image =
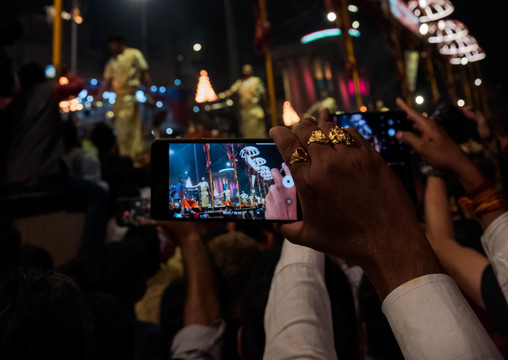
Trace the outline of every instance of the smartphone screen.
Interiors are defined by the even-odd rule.
[[[282,222],[299,220],[296,190],[290,171],[284,162],[273,141],[267,139],[259,140],[165,140],[155,141],[152,148],[152,216],[156,218],[194,220],[240,221],[244,220]],[[168,171],[162,171],[163,166]]]
[[[406,131],[410,129],[410,124],[405,113],[400,111],[389,111],[387,112],[378,112],[352,113],[332,114],[332,119],[338,126],[346,128],[352,127],[357,129],[362,136],[369,141],[376,151],[383,153],[407,153],[409,148],[397,140],[395,136],[398,131]]]
[[[115,217],[116,221],[119,226],[134,226],[138,225],[140,218],[146,219],[150,219],[150,200],[140,197],[138,198],[119,198],[116,202],[116,206]]]
[[[151,208],[150,197],[151,191],[150,187],[144,187],[139,189],[139,197],[121,197],[116,200],[115,209],[115,218],[118,226],[135,226],[139,225],[141,219],[150,219],[151,215],[150,206]]]

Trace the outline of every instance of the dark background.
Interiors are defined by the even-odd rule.
[[[180,1],[172,0],[147,0],[148,13],[148,58],[151,60],[159,58],[174,57],[179,54],[185,54],[185,61],[190,61],[197,69],[202,67],[207,69],[215,88],[220,90],[226,88],[230,83],[227,55],[226,29],[223,0],[209,0],[205,1],[191,0]],[[507,33],[505,26],[504,11],[500,7],[500,2],[488,1],[462,0],[453,2],[456,11],[448,18],[463,21],[486,52],[488,57],[481,63],[487,85],[496,92],[502,104],[507,89],[508,77],[503,37]],[[79,4],[88,29],[86,42],[101,55],[98,60],[101,68],[108,57],[106,38],[111,32],[119,30],[126,35],[130,46],[140,47],[140,0],[82,0]],[[323,0],[268,0],[268,10],[273,32],[272,42],[274,46],[299,42],[300,37],[312,31],[331,26],[325,17],[326,13]],[[263,71],[263,58],[255,54],[253,45],[254,25],[252,1],[246,0],[232,0],[235,21],[238,56],[240,65],[247,62],[252,63],[258,73]],[[43,6],[52,5],[50,0],[28,0],[2,4],[4,10],[20,14],[35,13],[44,14]],[[200,42],[204,47],[199,53],[192,52],[192,44]],[[64,9],[71,9],[71,0],[64,0]],[[381,64],[378,71],[382,71]]]

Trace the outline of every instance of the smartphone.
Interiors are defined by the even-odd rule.
[[[116,205],[115,218],[118,226],[138,226],[140,218],[146,219],[150,219],[151,215],[150,208],[150,199],[139,197],[132,198],[120,198],[116,201]]]
[[[159,139],[152,144],[152,163],[151,214],[154,219],[215,221],[248,221],[293,222],[301,219],[301,212],[292,177],[273,141],[269,139]]]
[[[357,129],[362,136],[369,141],[374,148],[386,161],[401,181],[412,199],[416,204],[416,192],[414,184],[413,169],[411,158],[411,149],[406,145],[398,141],[395,136],[398,131],[411,131],[412,125],[405,112],[401,111],[380,111],[378,112],[368,112],[336,113],[330,115],[332,121],[340,127]]]
[[[408,153],[410,149],[404,144],[398,141],[395,136],[398,131],[407,131],[411,129],[411,124],[407,117],[406,113],[401,111],[389,111],[385,112],[366,112],[344,113],[331,114],[332,119],[338,126],[346,128],[352,127],[357,129],[362,136],[369,141],[374,148],[381,154],[389,153],[398,154]]]

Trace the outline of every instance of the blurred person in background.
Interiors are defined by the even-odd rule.
[[[109,50],[112,56],[105,66],[104,73],[104,82],[97,96],[98,99],[102,99],[102,96],[105,91],[114,91],[117,95],[113,106],[114,120],[114,127],[117,132],[118,151],[121,156],[129,156],[134,160],[136,156],[143,150],[141,140],[141,116],[139,103],[136,97],[136,93],[143,84],[147,90],[150,88],[151,82],[149,71],[149,67],[143,55],[139,50],[127,47],[125,43],[125,37],[121,34],[112,34],[108,39]],[[151,97],[147,92],[148,103],[154,103]]]

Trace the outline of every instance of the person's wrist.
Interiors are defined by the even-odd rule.
[[[179,237],[178,241],[181,247],[185,247],[194,245],[202,242],[200,235],[196,232],[191,232]]]
[[[400,241],[390,247],[392,248],[376,254],[370,260],[368,264],[361,265],[369,279],[376,289],[381,300],[382,301],[394,290],[401,285],[424,275],[439,273],[443,272],[441,267],[431,246],[423,233],[419,228],[405,236],[401,235],[397,237]]]
[[[481,173],[474,164],[467,158],[468,162],[459,163],[455,166],[453,170],[458,180],[461,184],[466,192],[470,191],[485,181],[485,179]]]

